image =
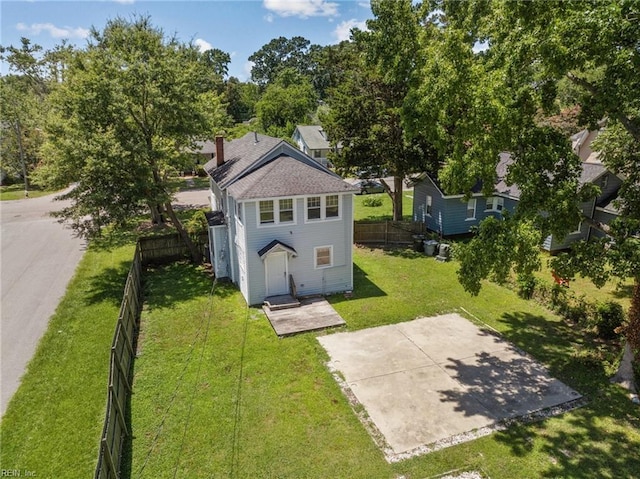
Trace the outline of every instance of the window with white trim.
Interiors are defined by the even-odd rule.
[[[467,205],[466,216],[466,220],[474,220],[476,217],[476,200],[477,199],[473,198],[469,200],[468,199]]]
[[[329,195],[325,196],[315,196],[306,198],[306,222],[315,221],[339,219],[341,214],[340,210],[341,202],[339,195]]]
[[[290,223],[294,221],[293,199],[290,198],[286,199],[279,199],[279,223]]]
[[[295,201],[291,198],[284,198],[277,200],[264,200],[258,202],[258,213],[259,225],[263,226],[295,223]]]
[[[314,266],[316,269],[327,268],[333,266],[333,245],[327,246],[314,247]]]
[[[428,195],[426,197],[426,207],[425,211],[427,216],[432,216],[432,196]]]
[[[261,225],[268,224],[275,224],[274,209],[274,205],[273,200],[266,200],[264,201],[259,201],[259,220]]]
[[[582,223],[582,221],[580,221],[577,226],[577,229],[569,233],[570,234],[577,234],[581,233]]]
[[[496,211],[501,212],[504,208],[504,198],[500,197],[489,197],[488,199],[487,197],[486,207],[486,211]]]
[[[307,207],[306,209],[307,213],[307,220],[314,220],[321,219],[321,197],[307,197]]]
[[[325,198],[325,217],[330,218],[339,217],[339,199],[338,195],[331,195],[326,197]]]
[[[601,188],[603,189],[607,188],[608,184],[608,175],[606,174],[602,177],[601,182]]]

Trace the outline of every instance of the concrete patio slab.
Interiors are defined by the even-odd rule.
[[[471,439],[481,434],[487,434],[506,421],[580,399],[580,394],[549,375],[545,368],[492,332],[480,328],[456,313],[353,332],[337,333],[317,338],[330,356],[329,368],[342,374],[344,391],[363,405],[370,420],[375,426],[374,436],[383,435],[385,454],[390,461]]]
[[[295,308],[276,310],[270,310],[266,305],[263,309],[274,330],[279,337],[310,331],[345,325],[345,321],[335,310],[327,300],[321,297],[311,297],[309,298],[300,299],[300,306]]]

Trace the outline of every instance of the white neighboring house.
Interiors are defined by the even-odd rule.
[[[357,190],[325,167],[283,140],[254,133],[249,133],[239,139],[227,141],[220,137],[216,138],[214,157],[203,166],[210,178],[211,212],[207,213],[211,259],[216,277],[229,277],[238,287],[249,305],[262,303],[267,297],[296,293],[300,296],[341,292],[353,289],[352,247],[353,243],[353,195]]]
[[[292,136],[299,149],[324,166],[330,166],[327,158],[328,153],[332,151],[327,135],[320,125],[297,125]]]

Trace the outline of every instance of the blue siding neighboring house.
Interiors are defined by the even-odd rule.
[[[480,184],[476,185],[470,198],[466,200],[463,194],[448,195],[444,193],[438,181],[425,173],[413,179],[414,188],[413,203],[413,221],[424,222],[429,230],[436,232],[445,237],[470,233],[472,227],[479,225],[482,220],[490,216],[500,217],[505,210],[512,211],[517,203],[520,193],[517,187],[509,187],[504,181],[508,165],[511,161],[510,156],[504,152],[497,167],[498,181],[495,186],[495,194],[489,197],[484,196],[480,191]]]
[[[520,198],[520,191],[517,185],[508,185],[505,180],[509,166],[513,161],[508,153],[502,153],[496,168],[497,178],[492,197],[487,197],[480,193],[480,184],[475,187],[470,198],[466,201],[463,195],[447,195],[435,179],[424,173],[413,179],[414,190],[413,203],[413,221],[424,222],[427,228],[444,237],[470,233],[473,227],[489,216],[501,216],[504,211],[514,211]],[[572,136],[574,151],[583,159],[583,168],[579,184],[592,183],[600,187],[601,191],[599,196],[581,205],[584,216],[606,224],[618,215],[614,201],[621,184],[621,179],[606,169],[598,159],[598,154],[591,149],[590,144],[598,133],[585,131]],[[574,231],[563,238],[548,236],[542,244],[542,248],[552,252],[568,248],[573,242],[602,234],[584,222],[580,222]]]
[[[214,158],[205,165],[210,181],[212,212],[208,213],[211,260],[216,277],[228,277],[238,285],[248,304],[260,304],[266,297],[292,293],[293,283],[299,295],[325,294],[353,290],[352,246],[353,242],[353,194],[358,191],[335,174],[307,155],[282,140],[254,133],[249,133],[243,137],[229,142],[217,137]]]

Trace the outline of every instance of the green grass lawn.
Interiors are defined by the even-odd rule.
[[[381,221],[392,220],[393,214],[392,201],[387,193],[378,193],[380,194],[362,195],[354,195],[354,221]],[[410,220],[412,216],[413,191],[403,191],[403,219]],[[377,207],[366,206],[362,203],[369,198],[378,198],[382,201],[382,205]]]
[[[239,292],[231,285],[220,285],[210,297],[211,281],[193,266],[175,265],[158,270],[146,278],[147,302],[143,314],[132,402],[132,428],[134,435],[126,460],[125,477],[175,477],[198,477],[361,478],[432,477],[453,470],[476,470],[491,478],[590,477],[634,477],[640,469],[640,422],[637,409],[622,390],[607,381],[607,363],[615,354],[611,344],[598,343],[562,322],[557,316],[495,284],[486,283],[478,298],[464,294],[455,277],[456,263],[442,263],[408,250],[355,249],[355,287],[352,299],[336,295],[329,299],[346,321],[348,331],[405,321],[419,316],[458,311],[494,327],[509,340],[547,365],[552,373],[589,398],[587,406],[541,422],[511,426],[508,430],[434,453],[388,465],[324,365],[328,358],[312,333],[278,340],[260,309],[247,308]]]
[[[616,279],[611,279],[601,288],[596,287],[591,280],[582,277],[578,275],[569,284],[569,289],[579,295],[585,295],[588,299],[601,302],[610,301],[618,301],[627,311],[629,308],[633,282],[631,279],[621,282]],[[547,252],[542,251],[541,254],[542,263],[541,270],[534,274],[537,278],[550,284],[554,282],[551,269],[548,264],[552,256]]]
[[[96,466],[99,442],[103,427],[107,394],[110,348],[118,315],[124,284],[133,254],[132,245],[109,250],[91,248],[86,252],[38,347],[18,390],[10,402],[0,425],[0,467],[4,470],[34,471],[39,478],[92,478]]]
[[[171,190],[182,191],[205,189],[209,187],[209,181],[208,177],[190,176],[185,177],[173,177],[168,180],[168,185]]]
[[[13,184],[15,185],[4,186],[0,186],[0,201],[21,199],[25,199],[24,184]],[[43,189],[35,185],[31,185],[29,189],[29,198],[34,198],[49,195],[56,192],[55,191]]]

